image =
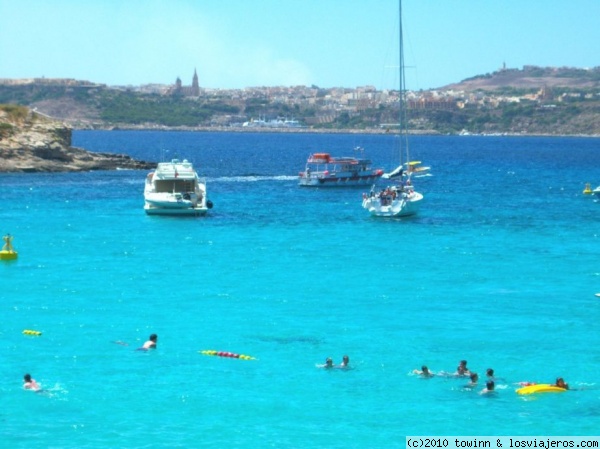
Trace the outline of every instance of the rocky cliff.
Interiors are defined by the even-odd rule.
[[[156,164],[135,160],[125,154],[99,153],[91,152],[71,146],[72,129],[65,124],[49,118],[22,106],[10,105],[0,105],[0,172],[57,172],[125,169],[147,169],[154,168]]]

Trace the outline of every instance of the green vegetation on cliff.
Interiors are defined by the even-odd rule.
[[[145,95],[127,92],[105,90],[99,97],[100,113],[100,118],[109,123],[122,123],[138,125],[153,123],[165,126],[197,126],[207,122],[215,114],[234,114],[238,112],[238,108],[219,102],[210,103],[195,101],[187,101],[177,97],[155,95]]]
[[[0,140],[13,135],[15,131],[15,127],[14,123],[22,123],[27,118],[29,111],[27,107],[13,104],[0,104]]]

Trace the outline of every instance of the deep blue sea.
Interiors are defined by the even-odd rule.
[[[207,179],[208,196],[215,206],[205,218],[147,216],[143,209],[144,170],[53,174],[0,174],[0,232],[13,234],[18,261],[0,263],[0,448],[403,448],[406,435],[598,435],[600,426],[600,299],[594,295],[600,291],[600,204],[582,193],[586,182],[600,186],[600,138],[424,136],[411,139],[412,156],[432,167],[431,176],[414,180],[415,188],[426,196],[418,216],[400,219],[373,219],[361,206],[362,189],[310,189],[297,186],[297,175],[312,151],[350,157],[359,145],[377,166],[392,169],[393,135],[290,134],[118,131],[75,131],[72,144],[94,151],[122,153],[155,162],[176,157],[189,159]],[[420,378],[411,372],[425,363],[433,372],[453,372],[462,358],[483,380],[486,368],[494,368],[497,378],[496,394],[480,395],[484,380],[473,390],[464,389],[468,379],[451,377]],[[519,381],[549,383],[563,376],[574,391],[525,397],[515,394]],[[351,370],[317,368],[329,356],[338,364],[346,353],[350,358]],[[41,394],[22,390],[23,374],[30,373],[47,392]],[[202,355],[203,350],[227,351],[256,357],[256,361]],[[157,350],[136,351],[152,332],[158,334]],[[40,337],[23,335],[25,328],[43,332]]]

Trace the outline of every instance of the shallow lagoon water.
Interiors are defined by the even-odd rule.
[[[358,135],[76,131],[73,144],[92,150],[117,152],[156,162],[174,157],[190,159],[207,179],[209,196],[215,206],[205,218],[147,217],[142,209],[145,171],[126,171],[56,174],[0,175],[2,233],[11,232],[20,259],[0,265],[2,275],[0,344],[1,370],[0,447],[278,447],[404,447],[404,435],[595,435],[600,417],[598,363],[600,299],[598,217],[600,205],[582,194],[585,183],[600,184],[600,140],[584,138],[487,137],[414,137],[412,155],[433,167],[431,176],[414,181],[426,198],[419,216],[406,219],[373,219],[360,207],[362,189],[302,189],[295,179],[311,151],[350,156],[357,145],[377,164],[392,169],[393,135]],[[410,372],[425,363],[434,371],[453,371],[462,358],[483,378],[486,368],[493,367],[499,380],[496,394],[488,397],[463,388],[467,379],[438,377],[423,380]],[[551,382],[560,375],[577,391],[520,398],[515,392],[517,381]],[[315,367],[331,356],[337,364],[347,353],[353,370],[325,370]],[[49,394],[23,392],[21,379],[29,371]],[[210,349],[250,355],[257,361],[207,356],[198,352]],[[151,332],[159,335],[157,351],[137,351]],[[42,331],[40,338],[21,334],[24,328]]]

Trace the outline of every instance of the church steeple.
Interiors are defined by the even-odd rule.
[[[200,92],[198,78],[196,68],[195,68],[193,77],[192,86],[192,95],[195,96],[199,96]]]

